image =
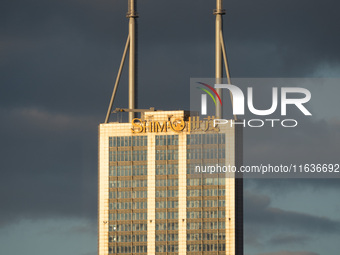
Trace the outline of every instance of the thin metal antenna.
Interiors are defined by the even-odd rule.
[[[128,36],[126,44],[123,55],[120,66],[116,80],[113,92],[111,98],[108,110],[106,116],[105,122],[103,123],[108,123],[112,109],[113,104],[118,87],[118,86],[120,79],[122,71],[126,57],[126,56],[130,41],[130,37]]]
[[[227,57],[225,46],[223,35],[222,31],[221,30],[220,37],[220,41],[222,49],[224,61],[224,65],[225,67],[226,73],[228,84],[231,84],[231,80],[230,75],[228,62]],[[233,108],[233,96],[231,92],[232,91],[229,91],[230,94],[231,104]],[[234,119],[237,120],[237,115],[234,115]]]
[[[221,30],[220,35],[220,41],[222,49],[223,56],[224,60],[225,70],[226,68],[226,73],[228,84],[231,84],[230,74],[229,72],[229,68],[228,64],[226,51],[224,41],[223,34]]]
[[[112,109],[115,97],[119,83],[124,63],[126,58],[127,51],[129,48],[129,74],[128,79],[129,87],[128,98],[129,100],[128,107],[130,110],[134,110],[136,106],[136,65],[137,67],[136,60],[136,42],[137,38],[136,31],[136,18],[138,18],[138,15],[136,11],[136,0],[128,0],[128,7],[127,18],[129,18],[129,33],[122,59],[116,80],[116,81],[105,120],[105,123],[108,123]],[[135,115],[135,111],[129,111],[129,121],[131,122]]]
[[[215,29],[215,78],[216,78],[215,82],[216,84],[220,84],[222,82],[223,72],[222,48],[221,43],[221,33],[223,33],[222,22],[222,15],[226,14],[225,13],[225,9],[224,11],[222,3],[223,0],[216,0],[216,8],[214,11],[214,15],[216,16]],[[216,118],[222,118],[223,113],[222,110],[222,106],[219,101],[220,100],[215,100],[218,101],[216,108],[216,113],[215,111]],[[216,89],[216,90],[221,99],[223,100],[222,92],[221,88]]]
[[[127,18],[129,18],[129,36],[130,40],[129,55],[129,104],[129,109],[135,109],[136,105],[136,38],[136,19],[138,15],[136,11],[136,0],[129,0],[129,4],[128,9]],[[135,116],[135,112],[131,111],[130,113],[129,111],[129,121],[130,123]]]

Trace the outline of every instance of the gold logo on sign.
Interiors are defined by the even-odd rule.
[[[144,121],[138,118],[134,118],[131,123],[133,127],[131,129],[133,133],[144,133],[149,132],[153,133],[164,132],[168,132],[169,129],[175,132],[181,132],[185,130],[189,132],[205,132],[210,131],[217,132],[220,130],[216,127],[213,127],[213,121],[214,117],[209,117],[202,120],[198,117],[189,117],[189,119],[187,122],[181,118],[174,119],[173,121],[165,121],[161,122],[157,121]]]

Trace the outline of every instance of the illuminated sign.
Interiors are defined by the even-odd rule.
[[[207,117],[202,120],[198,117],[189,117],[188,121],[186,121],[182,118],[177,118],[173,120],[167,121],[143,121],[142,119],[136,118],[132,120],[132,133],[145,133],[147,132],[152,133],[167,132],[169,131],[180,132],[184,131],[189,132],[204,132],[211,131],[218,132],[219,128],[214,126],[214,117]]]

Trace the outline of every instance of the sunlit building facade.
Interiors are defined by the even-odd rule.
[[[204,125],[195,117],[190,117],[187,111],[149,111],[142,114],[141,118],[132,123],[123,123],[113,122],[99,125],[99,196],[98,229],[99,240],[98,249],[99,255],[114,254],[215,254],[238,255],[243,254],[243,215],[242,180],[221,174],[197,173],[197,166],[216,165],[238,165],[242,160],[242,130],[230,126],[214,128],[207,121]]]

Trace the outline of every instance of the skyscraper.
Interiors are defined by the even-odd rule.
[[[194,254],[212,254],[243,255],[243,187],[242,179],[236,179],[233,174],[200,172],[197,170],[209,167],[236,166],[242,162],[242,128],[229,126],[213,127],[212,123],[213,117],[201,119],[195,114],[181,110],[173,111],[136,110],[136,79],[135,44],[136,40],[135,19],[139,16],[135,10],[136,0],[129,0],[129,34],[105,122],[99,126],[99,176],[98,255],[115,254],[171,254],[175,255]],[[122,69],[129,48],[129,109],[119,109],[129,113],[129,122],[109,122],[110,116]],[[228,82],[230,83],[222,31],[222,16],[225,12],[222,8],[222,0],[217,0],[217,9],[213,11],[216,16],[216,84],[222,81],[222,54],[224,58]],[[222,118],[222,100],[216,104],[216,118]],[[217,89],[215,97],[222,98],[221,89]],[[141,113],[140,119],[135,118],[135,112]]]
[[[236,165],[241,161],[242,139],[241,129],[227,127],[214,128],[207,123],[203,124],[195,117],[184,111],[145,111],[139,119],[135,119],[130,123],[114,123],[101,124],[99,130],[99,255],[112,254],[215,254],[243,254],[242,179],[229,178],[224,174],[197,173],[197,167],[220,165]]]

